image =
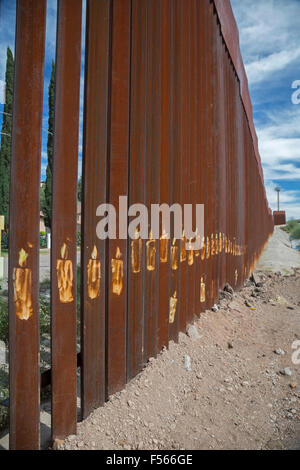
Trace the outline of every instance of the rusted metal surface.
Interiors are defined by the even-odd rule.
[[[170,75],[171,59],[171,47],[170,24],[171,4],[172,0],[160,0],[161,4],[160,12],[161,16],[161,74],[160,78],[161,82],[161,142],[160,165],[160,204],[164,203],[168,204],[170,196],[169,190],[170,182],[170,136],[171,132],[170,117],[171,89],[171,79]],[[170,240],[165,236],[170,236],[161,224],[161,238],[159,244],[159,256],[160,260],[159,273],[159,303],[158,326],[158,350],[168,346],[169,334],[169,301],[170,247]]]
[[[218,301],[219,290],[228,282],[232,287],[240,288],[251,271],[273,229],[273,216],[267,205],[247,83],[239,48],[237,30],[229,2],[202,0],[88,0],[87,7],[83,161],[83,191],[81,275],[81,353],[82,417],[86,416],[112,394],[120,390],[141,370],[145,363],[172,340],[177,342],[179,334],[193,319]],[[53,187],[52,280],[52,438],[63,438],[76,430],[76,196],[79,96],[81,1],[77,0],[59,0]],[[205,230],[201,249],[195,252],[186,251],[186,234],[175,237],[173,219],[169,230],[161,225],[160,240],[154,240],[150,232],[150,219],[146,240],[141,240],[140,226],[132,240],[119,232],[119,196],[128,196],[128,206],[141,202],[149,208],[155,203],[205,204]],[[37,375],[38,318],[26,333],[32,346],[33,357],[17,342],[12,283],[10,289],[11,343],[11,386],[13,402],[25,413],[17,389],[17,370],[12,358],[23,356],[21,364],[31,365]],[[117,217],[117,239],[99,240],[96,234],[98,220],[96,210],[101,203],[113,203]],[[27,123],[21,136],[13,135],[19,146],[35,132],[33,156],[29,163],[35,169],[31,172],[37,180],[40,121],[33,128]],[[34,227],[11,234],[11,277],[17,266],[17,256],[27,239],[27,233],[37,230],[37,212]],[[37,434],[37,408],[33,407],[19,418],[12,409],[12,433],[28,418],[31,438]],[[32,297],[37,310],[37,253],[32,247],[28,259],[35,281]],[[23,194],[12,193],[12,222],[15,228]],[[19,161],[15,147],[13,155],[13,170],[19,183],[25,163]],[[18,75],[24,65],[17,62],[17,92],[28,84]],[[30,187],[28,205],[38,199],[38,190]],[[33,397],[38,398],[37,380],[29,385]],[[48,374],[42,377],[42,385],[50,382]],[[20,446],[21,441],[12,440],[14,447]],[[24,105],[21,99],[14,106]],[[128,210],[127,203],[120,211]],[[42,34],[42,27],[34,34]]]
[[[146,0],[132,0],[132,41],[131,64],[131,113],[130,136],[130,157],[129,164],[132,169],[129,176],[129,205],[145,203],[146,166],[146,102],[147,92],[146,87],[147,65],[147,17]],[[139,229],[135,240],[129,240],[128,249],[130,260],[128,267],[128,309],[127,354],[127,380],[133,378],[142,368],[144,364],[144,298],[143,294],[144,288],[144,270],[146,255],[145,251],[146,247],[145,240],[141,240],[141,234]]]
[[[82,389],[82,416],[86,417],[92,410],[105,402],[105,336],[106,294],[108,285],[106,259],[107,255],[107,241],[97,239],[95,228],[98,221],[96,217],[97,206],[107,202],[108,144],[109,127],[108,122],[109,104],[111,33],[111,1],[87,0],[86,39],[85,92],[84,130],[83,143],[83,189],[82,212],[81,291],[81,315],[82,363],[81,381]]]
[[[181,121],[182,99],[181,91],[182,89],[181,75],[182,65],[182,51],[181,44],[182,30],[181,22],[183,6],[181,0],[174,0],[171,4],[170,32],[171,38],[171,85],[172,89],[171,94],[171,108],[170,163],[170,204],[181,202],[181,161],[182,155],[181,151],[182,147]],[[182,239],[175,239],[174,228],[171,228],[170,251],[170,290],[169,294],[170,298],[169,305],[169,340],[178,341],[181,310],[181,273],[182,255]]]
[[[159,191],[160,183],[160,162],[161,142],[160,113],[161,91],[160,77],[161,65],[161,2],[156,2],[148,1],[146,6],[147,24],[146,28],[147,32],[146,52],[147,68],[147,79],[146,94],[147,98],[146,109],[147,128],[146,141],[146,203],[149,215],[151,212],[151,204],[160,204],[160,195]],[[159,282],[159,240],[154,240],[151,231],[150,220],[149,223],[149,237],[146,243],[146,262],[144,266],[145,272],[144,305],[144,349],[143,354],[145,364],[150,357],[155,357],[157,353],[158,303]]]
[[[52,202],[52,235],[51,258],[51,304],[52,328],[52,438],[64,439],[67,435],[76,433],[77,411],[77,389],[76,378],[77,354],[76,347],[77,311],[76,287],[77,217],[77,183],[80,76],[81,50],[81,27],[82,5],[81,0],[58,0],[56,69],[55,108]]]
[[[114,0],[112,8],[112,41],[111,64],[111,89],[110,136],[109,177],[109,202],[114,205],[118,214],[119,206],[119,196],[128,196],[128,166],[130,123],[130,87],[131,43],[131,0]],[[107,350],[107,396],[123,389],[126,382],[126,337],[127,315],[127,272],[128,264],[127,239],[109,239],[109,253],[107,262],[109,266],[108,307],[106,346]],[[117,227],[119,220],[117,216]]]
[[[286,223],[286,212],[284,211],[274,211],[273,213],[274,221],[274,225],[285,225]]]
[[[237,26],[231,6],[230,0],[213,0],[220,20],[222,34],[239,79],[240,87],[240,94],[245,109],[246,115],[250,129],[255,155],[257,162],[262,185],[264,186],[263,175],[258,147],[258,142],[253,120],[253,113],[251,100],[248,85],[248,81],[239,45],[239,34]],[[264,193],[265,203],[267,203],[266,193],[264,188]]]
[[[18,0],[17,7],[13,117],[11,168],[10,203],[9,277],[9,308],[10,380],[10,449],[39,449],[39,421],[40,411],[39,407],[40,387],[39,362],[39,234],[40,206],[39,195],[43,90],[44,59],[46,16],[46,1],[42,0],[38,4],[33,0]]]

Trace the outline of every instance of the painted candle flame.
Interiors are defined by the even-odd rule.
[[[28,253],[26,253],[26,251],[22,248],[19,253],[19,265],[20,267],[24,267],[26,266],[26,262],[28,257]]]
[[[67,259],[68,254],[67,245],[64,243],[61,248],[61,259]]]
[[[91,257],[93,260],[97,259],[98,252],[97,249],[96,245],[94,245],[91,255]]]

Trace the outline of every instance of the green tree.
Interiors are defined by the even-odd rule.
[[[10,175],[11,144],[12,120],[13,98],[14,61],[13,55],[11,50],[8,46],[7,52],[5,83],[6,88],[5,93],[5,101],[4,110],[1,133],[0,164],[0,214],[5,216],[6,225],[8,225],[9,219],[9,197]]]
[[[81,176],[78,182],[78,201],[80,201],[81,203],[82,197],[82,178]]]
[[[54,117],[55,95],[55,64],[53,60],[52,65],[52,69],[48,93],[49,112],[48,123],[48,129],[47,152],[48,162],[46,170],[46,177],[42,209],[44,214],[45,220],[45,225],[49,228],[51,228],[51,221],[52,199],[52,179],[53,157],[53,147],[54,125]]]
[[[298,224],[296,220],[292,219],[287,223],[287,228],[289,233],[290,232],[291,233]]]

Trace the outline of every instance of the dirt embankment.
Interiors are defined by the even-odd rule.
[[[245,288],[240,292],[222,300],[218,311],[204,313],[187,335],[181,334],[179,344],[171,343],[169,350],[165,350],[154,360],[120,393],[112,397],[104,407],[97,410],[86,420],[78,425],[78,436],[70,436],[63,445],[63,449],[283,449],[300,448],[300,365],[292,362],[300,358],[300,341],[298,345],[299,354],[292,348],[300,338],[300,269],[293,274],[285,277],[274,274],[260,274],[256,280],[258,285],[248,281]]]

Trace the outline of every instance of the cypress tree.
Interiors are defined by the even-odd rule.
[[[82,176],[80,176],[80,178],[78,182],[78,196],[77,194],[78,201],[80,201],[81,203],[82,197]]]
[[[42,209],[44,214],[46,227],[51,228],[52,191],[52,179],[53,157],[53,145],[54,123],[54,117],[55,95],[55,64],[53,60],[52,65],[52,69],[48,93],[49,112],[48,123],[48,129],[47,152],[48,162],[46,170],[46,179],[44,193],[44,203]]]
[[[5,84],[6,88],[5,93],[5,101],[3,118],[1,132],[0,164],[0,215],[5,215],[5,222],[7,227],[9,220],[9,197],[10,175],[11,144],[12,122],[13,96],[14,63],[13,55],[11,50],[8,46],[7,53]]]

